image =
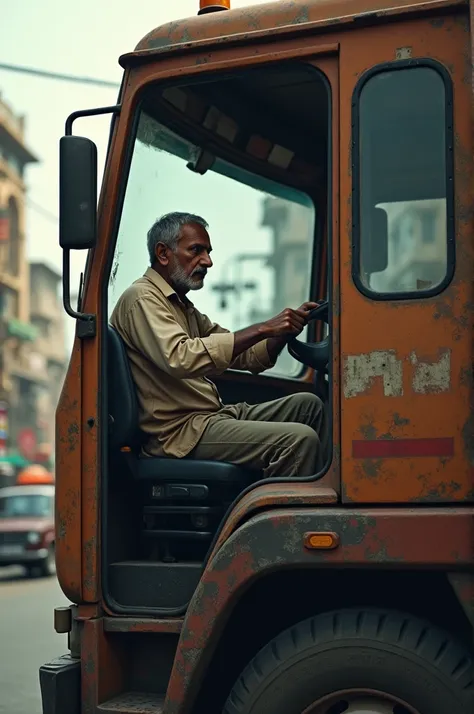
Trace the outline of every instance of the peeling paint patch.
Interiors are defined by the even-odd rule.
[[[345,357],[344,374],[344,395],[347,399],[362,394],[371,388],[376,378],[382,378],[384,396],[389,397],[403,396],[403,382],[402,361],[398,359],[394,350],[376,351],[367,354],[353,355]]]
[[[436,394],[449,391],[451,384],[451,350],[445,350],[437,362],[421,362],[414,351],[410,354],[410,361],[415,367],[412,384],[414,392],[421,394],[427,394],[431,393]]]

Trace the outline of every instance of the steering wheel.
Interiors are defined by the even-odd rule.
[[[330,344],[329,335],[322,342],[309,343],[303,342],[295,338],[289,341],[287,347],[288,351],[293,358],[319,372],[327,373],[330,354]],[[307,322],[316,321],[322,321],[329,325],[329,315],[328,302],[324,301],[308,313]]]

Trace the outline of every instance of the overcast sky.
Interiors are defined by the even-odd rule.
[[[122,71],[117,60],[121,54],[133,50],[139,40],[153,28],[168,21],[191,16],[197,13],[199,0],[141,0],[135,6],[127,0],[86,0],[66,5],[61,0],[19,0],[3,3],[0,27],[0,62],[23,65],[48,70],[121,82]],[[30,167],[26,174],[29,202],[27,216],[28,253],[31,259],[47,261],[56,268],[61,267],[61,252],[58,246],[58,228],[56,218],[58,214],[58,141],[64,130],[64,122],[69,113],[77,109],[114,104],[118,90],[47,80],[0,70],[0,90],[3,99],[11,105],[15,112],[26,116],[26,137],[29,148],[38,156],[39,163]],[[110,118],[82,120],[80,131],[98,144],[101,170],[104,158]],[[77,251],[73,258],[73,285],[77,284],[79,272],[85,256]],[[262,0],[232,0],[233,8],[262,4]]]

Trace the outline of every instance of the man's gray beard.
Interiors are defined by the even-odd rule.
[[[191,277],[197,272],[195,270],[193,274],[188,275],[182,267],[177,262],[170,274],[170,278],[172,285],[176,290],[182,292],[200,290],[203,286],[204,280],[204,276],[200,276],[202,280],[198,281]]]

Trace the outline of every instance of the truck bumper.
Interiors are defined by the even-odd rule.
[[[81,669],[80,660],[72,658],[68,653],[40,667],[39,674],[42,703],[42,714],[81,714]]]

